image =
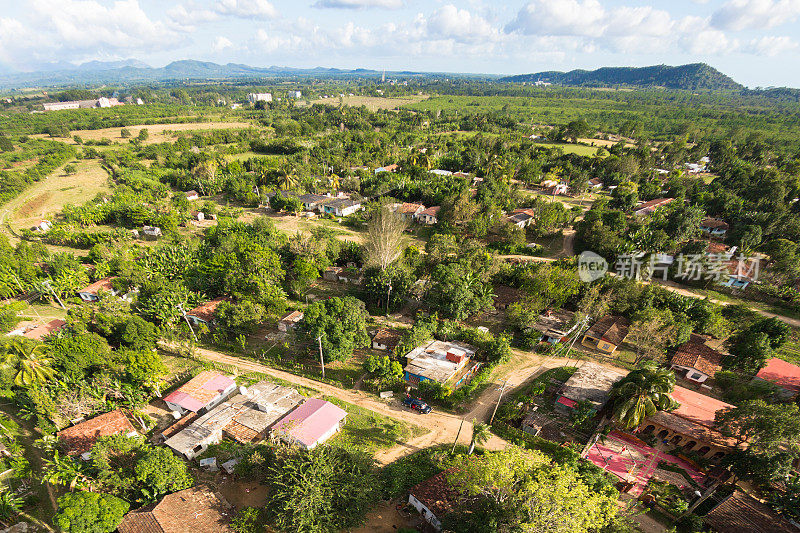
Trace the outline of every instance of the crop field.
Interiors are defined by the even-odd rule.
[[[67,204],[82,204],[102,192],[110,192],[107,173],[101,166],[99,160],[79,161],[76,165],[78,171],[72,175],[65,175],[61,167],[47,178],[31,186],[25,193],[6,204],[0,214],[2,221],[9,223],[14,230],[29,227],[38,221],[60,211]]]
[[[371,111],[376,111],[380,109],[386,109],[393,110],[405,106],[421,102],[430,97],[426,96],[411,96],[399,98],[362,96],[348,96],[341,98],[337,97],[324,99],[320,98],[311,102],[313,104],[321,104],[338,106],[340,102],[347,106],[356,107],[366,106]]]

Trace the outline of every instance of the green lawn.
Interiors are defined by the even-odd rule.
[[[324,396],[323,399],[335,404],[347,411],[348,415],[345,424],[340,432],[328,442],[353,450],[357,450],[372,454],[405,442],[412,438],[427,433],[425,429],[405,423],[390,417],[379,415],[374,412],[329,396]]]

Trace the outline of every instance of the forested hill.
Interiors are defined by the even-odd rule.
[[[743,87],[728,76],[703,62],[678,66],[659,65],[646,67],[606,67],[591,71],[583,70],[573,70],[568,72],[550,71],[504,77],[499,81],[514,82],[533,82],[540,81],[569,86],[606,86],[665,87],[673,89],[704,90],[743,89]]]

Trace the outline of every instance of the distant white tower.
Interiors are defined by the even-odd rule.
[[[386,72],[384,68],[382,76],[382,83],[385,83],[385,74]]]

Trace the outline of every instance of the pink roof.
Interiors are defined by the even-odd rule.
[[[203,371],[179,388],[163,398],[165,402],[169,402],[191,411],[196,412],[210,403],[233,384],[235,384],[234,380],[226,376],[210,371]]]
[[[676,386],[673,393],[671,395],[673,399],[680,403],[680,407],[670,412],[685,419],[710,427],[714,427],[715,413],[720,410],[735,407],[732,405],[721,401],[682,387]]]
[[[285,427],[284,431],[294,439],[307,447],[315,445],[321,436],[333,428],[346,417],[347,412],[332,403],[319,399],[309,399],[275,424],[274,431]]]
[[[772,382],[785,389],[795,391],[800,391],[800,367],[797,366],[778,358],[772,358],[767,361],[767,365],[758,372],[757,377]]]
[[[574,400],[562,396],[557,399],[557,402],[562,404],[568,407],[575,407],[576,404],[577,406],[577,402]]]

